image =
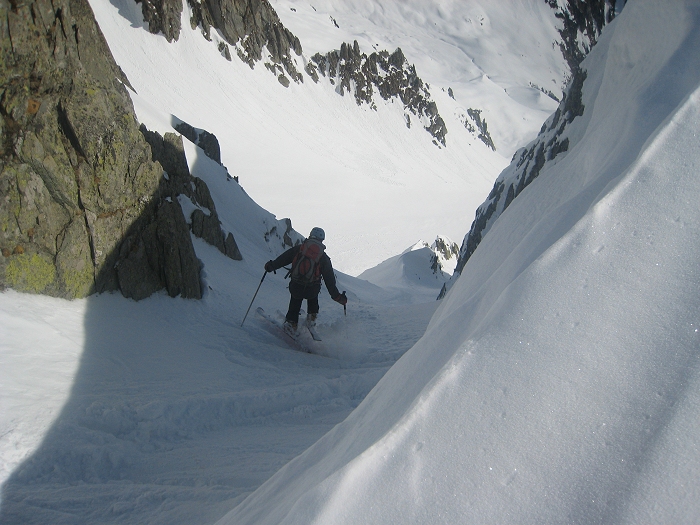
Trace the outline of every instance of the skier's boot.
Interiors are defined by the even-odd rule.
[[[307,314],[306,321],[306,326],[310,328],[311,328],[315,327],[316,323],[317,314]]]
[[[291,336],[292,337],[296,337],[297,331],[297,323],[294,323],[288,320],[285,320],[283,327],[284,332]]]

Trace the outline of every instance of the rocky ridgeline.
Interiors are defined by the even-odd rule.
[[[225,255],[234,260],[243,260],[232,233],[223,231],[215,206],[207,185],[204,181],[190,174],[182,142],[182,135],[167,132],[163,138],[156,132],[151,132],[142,124],[140,130],[151,147],[153,160],[159,162],[168,175],[161,180],[160,197],[169,202],[182,202],[182,198],[190,199],[187,208],[195,207],[190,213],[185,212],[185,219],[191,226],[192,233],[218,249]],[[202,146],[207,146],[206,154],[220,163],[220,158],[218,141],[214,135],[205,131],[200,131],[198,136],[206,141]],[[180,129],[195,130],[186,123],[181,123]]]
[[[319,74],[338,86],[339,93],[352,92],[358,104],[366,103],[375,108],[372,97],[376,90],[385,101],[395,96],[404,103],[406,125],[410,128],[416,118],[434,138],[435,143],[444,146],[447,129],[429,92],[428,87],[417,75],[414,66],[408,63],[399,47],[393,54],[387,51],[375,52],[368,56],[360,51],[357,41],[352,45],[343,43],[340,49],[313,56],[304,69],[315,82],[319,82]],[[216,29],[226,42],[219,42],[219,52],[231,61],[230,45],[234,47],[240,59],[254,67],[255,63],[265,59],[265,67],[275,74],[282,85],[288,87],[291,81],[299,83],[305,81],[302,73],[297,70],[292,54],[302,55],[301,42],[281,22],[268,0],[187,0],[192,9],[191,25],[193,29],[199,27],[206,39],[211,40],[212,29]],[[139,0],[150,32],[163,34],[168,41],[178,40],[181,28],[182,1],[174,0]],[[494,148],[484,122],[477,113],[470,116],[476,128],[466,119],[464,123],[469,130],[479,129],[478,138]],[[264,48],[270,54],[263,58]]]
[[[419,78],[413,65],[409,64],[399,47],[392,54],[387,51],[374,52],[369,55],[361,52],[357,40],[351,45],[344,42],[339,50],[331,51],[324,55],[318,53],[312,56],[306,67],[306,71],[316,83],[319,79],[319,73],[337,86],[340,94],[352,93],[358,105],[365,103],[376,109],[373,99],[375,91],[385,100],[395,97],[400,99],[404,106],[406,123],[409,128],[412,124],[411,115],[419,121],[425,120],[423,127],[433,136],[436,143],[446,146],[445,136],[447,129],[435,103],[431,98],[427,85]]]
[[[94,292],[120,290],[126,297],[141,298],[163,288],[172,296],[201,298],[200,265],[192,245],[189,227],[176,196],[183,193],[215,215],[206,186],[195,178],[189,185],[183,156],[169,164],[177,155],[179,137],[165,137],[162,153],[151,147],[140,130],[124,83],[129,83],[114,61],[86,0],[39,0],[13,4],[0,0],[0,288],[11,287],[17,290],[69,298],[82,297]],[[240,256],[228,236],[222,240],[226,255]]]
[[[559,45],[561,51],[573,76],[578,69],[581,62],[595,44],[604,26],[612,21],[615,15],[616,0],[591,0],[584,2],[577,0],[566,0],[565,4],[561,6],[559,0],[545,0],[555,12],[555,16],[562,21],[562,26],[558,31],[562,39]]]
[[[569,149],[569,139],[565,136],[569,125],[577,116],[583,115],[582,92],[587,73],[580,68],[580,64],[597,40],[604,26],[614,18],[616,0],[595,0],[585,3],[574,0],[567,0],[566,6],[561,8],[555,0],[547,0],[549,5],[556,11],[556,16],[563,21],[563,28],[559,31],[562,38],[560,48],[570,68],[572,76],[567,89],[557,110],[543,125],[536,139],[526,147],[516,151],[510,166],[501,173],[487,199],[476,211],[476,215],[469,232],[465,237],[461,249],[455,273],[461,273],[464,267],[495,220],[540,173],[545,164]],[[443,290],[439,298],[445,295]]]
[[[558,155],[568,150],[569,140],[565,135],[569,124],[578,116],[583,114],[584,107],[581,100],[583,83],[586,77],[585,72],[579,69],[574,77],[557,110],[544,124],[536,139],[525,148],[522,148],[515,153],[511,165],[500,175],[485,202],[477,209],[475,218],[461,248],[456,270],[459,274],[493,222],[532,181],[537,177],[547,161],[551,161]]]
[[[302,49],[299,39],[283,26],[277,14],[267,0],[187,0],[193,12],[190,22],[193,29],[200,27],[205,39],[211,40],[212,29],[216,30],[225,41],[219,44],[219,50],[227,59],[231,60],[229,45],[234,47],[240,59],[249,64],[251,68],[263,58],[263,48],[267,49],[271,62],[267,62],[265,66],[278,76],[278,80],[285,86],[289,85],[289,77],[296,82],[303,82],[303,77],[296,67],[291,55],[291,50],[300,57]],[[143,17],[148,24],[149,31],[155,34],[162,33],[169,42],[178,39],[181,28],[180,23],[183,5],[181,0],[137,0],[142,6]]]

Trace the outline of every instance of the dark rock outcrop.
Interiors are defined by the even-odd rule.
[[[489,132],[486,120],[481,117],[482,110],[470,108],[465,111],[457,115],[458,120],[463,124],[465,128],[479,140],[483,142],[488,147],[495,151],[496,149],[491,136]]]
[[[194,210],[190,212],[187,218],[191,225],[192,233],[219,249],[223,254],[234,260],[242,260],[242,256],[231,232],[224,232],[208,187],[204,181],[190,174],[182,143],[182,137],[174,133],[167,133],[162,138],[158,132],[150,132],[142,124],[141,131],[153,150],[153,160],[161,163],[168,174],[168,178],[161,183],[160,193],[168,202],[177,203],[183,198],[189,199]],[[189,131],[188,127],[183,127],[184,131]]]
[[[281,220],[285,223],[285,232],[280,232],[277,225],[273,225],[265,234],[265,242],[270,243],[274,238],[284,250],[301,243],[304,239],[298,233],[293,230],[291,220],[292,219],[286,218]]]
[[[616,0],[589,0],[584,2],[580,0],[567,0],[564,6],[560,7],[556,0],[546,0],[550,7],[555,10],[555,16],[562,21],[563,25],[558,31],[562,39],[558,44],[573,76],[584,58],[595,44],[604,26],[615,17]]]
[[[340,49],[323,55],[317,54],[307,63],[304,70],[315,82],[319,82],[319,73],[334,83],[338,82],[340,95],[352,90],[358,104],[366,103],[374,106],[372,96],[376,90],[383,99],[398,98],[404,103],[406,124],[410,129],[412,117],[427,120],[425,128],[434,138],[434,143],[445,146],[447,129],[435,103],[431,98],[428,87],[417,75],[414,66],[409,64],[400,48],[391,54],[387,51],[375,52],[368,56],[360,51],[357,41],[352,44],[343,43]],[[292,57],[292,51],[298,56],[303,55],[300,40],[283,25],[274,9],[267,0],[187,0],[192,10],[191,28],[200,28],[204,37],[211,41],[212,28],[218,31],[225,41],[219,43],[219,51],[230,61],[229,45],[234,46],[240,59],[252,66],[264,59],[262,52],[266,46],[270,59],[265,61],[265,67],[276,76],[282,86],[289,87],[291,81],[303,82],[304,78]],[[139,0],[150,31],[154,33],[162,32],[168,41],[177,40],[180,31],[179,20],[183,4],[173,0]],[[479,120],[480,139],[494,147],[484,121]],[[193,142],[202,141],[201,136],[194,140],[184,133]]]
[[[231,60],[230,46],[234,46],[240,59],[252,67],[263,59],[262,50],[266,47],[270,55],[266,65],[280,80],[281,84],[289,86],[289,77],[296,82],[303,82],[303,76],[296,68],[291,54],[292,50],[299,57],[303,51],[299,39],[281,23],[277,14],[267,0],[188,0],[192,13],[190,22],[193,29],[199,27],[207,40],[211,40],[211,29],[216,30],[226,42],[219,42],[218,49],[226,59]],[[180,23],[183,6],[182,2],[177,0],[135,0],[142,5],[143,16],[148,25],[149,31],[155,34],[162,33],[168,41],[178,40],[181,28]]]
[[[283,76],[288,84],[287,76],[296,82],[304,82],[301,73],[297,70],[291,55],[292,50],[299,57],[302,52],[301,42],[281,22],[277,14],[267,0],[187,0],[193,11],[191,22],[192,28],[200,27],[205,38],[211,40],[211,28],[216,29],[228,44],[236,47],[239,58],[253,67],[255,63],[263,60],[262,51],[265,46],[270,54],[270,62],[265,65],[275,74]],[[229,49],[220,49],[225,55]]]
[[[166,38],[170,42],[178,40],[181,27],[182,4],[181,0],[134,0],[138,3],[142,3],[142,12],[145,20],[148,24],[149,31],[154,34],[162,33]]]
[[[172,296],[199,297],[199,267],[184,220],[177,219],[178,203],[167,201],[161,190],[163,167],[151,159],[151,150],[138,128],[130,98],[123,84],[128,82],[114,61],[86,0],[38,0],[12,3],[0,0],[0,145],[0,287],[69,298],[83,297],[91,293],[122,289],[126,296],[143,297],[164,286]]]
[[[189,124],[184,122],[181,122],[175,126],[175,130],[180,133],[191,142],[200,147],[208,157],[220,164],[221,164],[221,159],[220,146],[217,137],[213,134],[205,130],[200,130],[196,129]]]
[[[324,55],[318,53],[313,56],[307,66],[305,71],[317,82],[319,73],[337,87],[338,92],[342,95],[349,91],[353,94],[358,105],[365,103],[374,108],[373,96],[376,90],[385,101],[391,98],[399,98],[404,105],[407,125],[410,128],[411,120],[410,115],[427,118],[428,123],[425,128],[439,144],[446,145],[445,137],[447,129],[435,103],[432,99],[427,85],[418,77],[414,65],[410,65],[399,47],[391,55],[388,51],[374,52],[368,56],[361,52],[357,40],[351,45],[344,42],[339,50],[331,51]]]

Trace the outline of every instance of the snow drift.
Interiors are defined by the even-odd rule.
[[[695,2],[660,3],[643,0],[631,3],[606,30],[583,66],[589,73],[583,89],[584,114],[569,127],[570,151],[549,163],[494,224],[432,320],[424,337],[393,367],[347,419],[285,467],[218,523],[222,524],[365,523],[692,523],[700,516],[700,453],[699,300],[700,218],[698,209],[700,154],[700,10]]]

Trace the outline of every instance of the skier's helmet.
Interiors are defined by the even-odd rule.
[[[325,238],[325,233],[323,229],[319,227],[314,227],[311,231],[309,235],[309,238],[318,239],[316,240],[323,241]]]

